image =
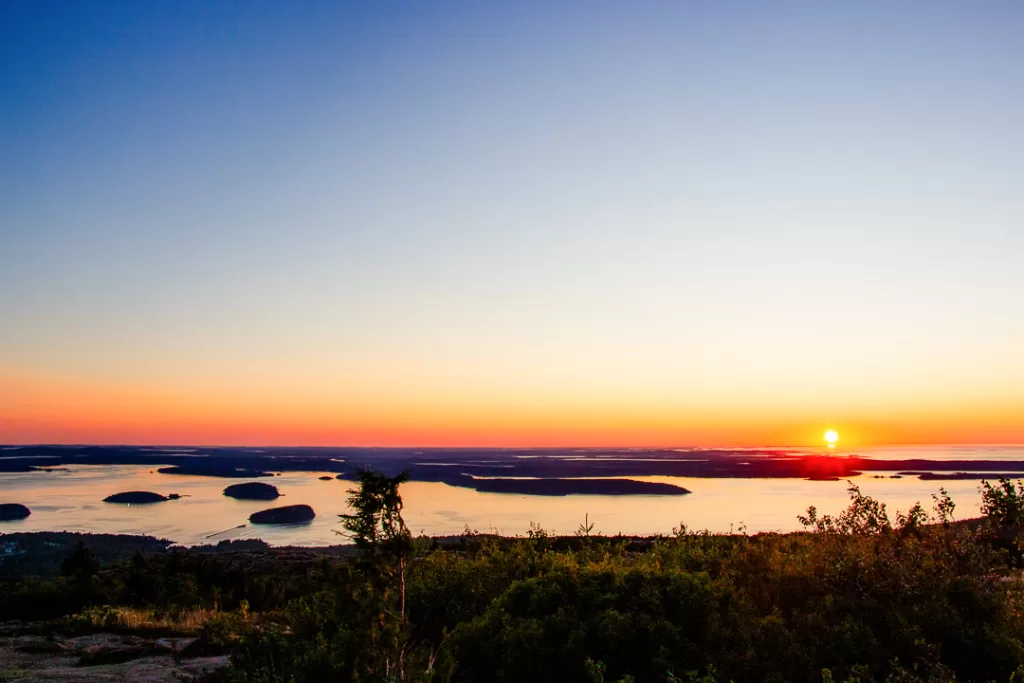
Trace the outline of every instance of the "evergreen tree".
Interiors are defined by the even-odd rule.
[[[367,590],[363,604],[364,616],[368,626],[368,641],[363,663],[369,675],[384,680],[405,681],[406,579],[406,565],[411,546],[411,535],[401,515],[403,503],[398,487],[410,478],[407,471],[392,477],[370,470],[360,470],[358,474],[359,488],[349,490],[348,504],[354,512],[341,516],[346,530],[359,551],[359,561],[367,575]]]

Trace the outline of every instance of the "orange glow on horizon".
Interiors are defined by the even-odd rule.
[[[902,444],[983,443],[1011,444],[1024,442],[1024,421],[1016,411],[996,406],[985,409],[936,406],[929,410],[851,411],[851,419],[841,425],[802,405],[753,406],[637,404],[617,405],[615,400],[568,401],[523,399],[486,401],[398,394],[392,399],[341,394],[304,396],[275,391],[254,392],[227,387],[193,392],[8,373],[0,378],[0,444],[45,443],[340,446],[565,447],[820,447],[823,423],[842,436],[843,451],[875,445]]]

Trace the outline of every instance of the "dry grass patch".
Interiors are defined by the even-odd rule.
[[[90,629],[109,629],[123,631],[135,631],[168,632],[195,635],[214,620],[230,615],[238,618],[237,613],[227,613],[220,610],[196,607],[165,610],[125,607],[103,606],[89,609],[68,619],[72,627]]]

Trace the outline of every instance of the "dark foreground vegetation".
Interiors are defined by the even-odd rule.
[[[62,563],[60,578],[16,577],[0,583],[0,612],[3,620],[48,621],[47,629],[195,634],[192,654],[229,653],[233,665],[210,675],[210,680],[245,682],[294,681],[554,681],[564,682],[781,681],[1021,681],[1024,669],[1024,588],[1018,530],[1024,522],[1024,498],[1017,483],[982,484],[984,520],[953,521],[954,504],[942,491],[928,512],[920,506],[890,518],[884,506],[851,486],[850,508],[837,517],[820,516],[812,508],[801,518],[808,532],[791,534],[719,535],[676,529],[673,536],[647,539],[592,537],[585,522],[574,537],[552,537],[536,526],[523,538],[498,538],[469,533],[449,543],[411,537],[402,520],[398,478],[364,471],[359,489],[351,492],[352,515],[342,521],[356,548],[348,557],[316,551],[218,548],[137,553],[128,560],[102,568],[87,546],[80,543]]]

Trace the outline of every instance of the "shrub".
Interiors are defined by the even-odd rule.
[[[994,486],[987,481],[983,481],[981,486],[982,502],[981,509],[984,515],[1002,527],[1019,527],[1024,521],[1024,484],[1018,480],[1016,484],[1006,478],[1000,478],[998,486]]]

